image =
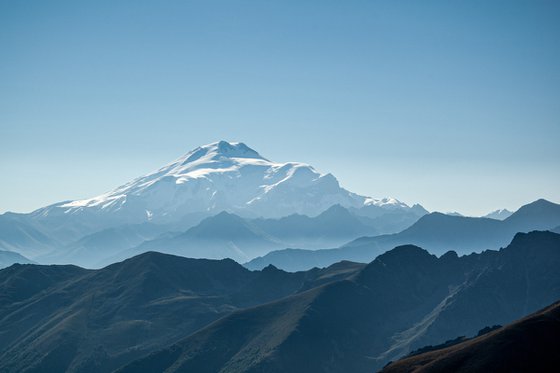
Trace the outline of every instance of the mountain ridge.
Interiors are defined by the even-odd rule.
[[[29,369],[39,371],[111,371],[128,361],[149,352],[167,342],[183,337],[235,310],[269,302],[297,292],[305,286],[315,287],[314,282],[334,281],[351,274],[362,266],[348,263],[341,268],[290,273],[270,267],[262,271],[250,271],[230,259],[215,260],[187,258],[154,252],[148,252],[97,270],[89,270],[70,265],[14,265],[0,271],[0,362],[0,371],[15,372]]]
[[[247,268],[257,269],[269,264],[288,270],[302,270],[316,266],[320,267],[329,265],[337,261],[345,259],[358,262],[368,262],[380,254],[395,246],[409,244],[418,245],[428,250],[432,253],[440,255],[450,250],[454,250],[461,254],[466,254],[505,246],[517,232],[528,232],[534,230],[549,230],[560,224],[560,205],[541,199],[523,206],[509,217],[501,221],[496,219],[452,216],[437,212],[431,213],[420,217],[416,223],[401,232],[394,234],[359,238],[340,247],[335,249],[289,251],[285,250],[273,251],[262,257],[256,258],[246,264]]]
[[[436,344],[459,335],[473,335],[485,325],[505,324],[547,305],[559,298],[560,277],[556,269],[560,262],[560,235],[549,232],[518,233],[508,246],[500,250],[459,257],[451,252],[439,258],[416,246],[407,245],[396,248],[378,257],[353,276],[284,299],[280,301],[240,311],[202,329],[178,342],[122,368],[120,372],[144,372],[143,367],[154,367],[167,372],[200,372],[223,371],[272,372],[291,371],[370,372],[380,368],[387,362],[427,344]],[[282,338],[278,341],[267,325],[284,325]],[[285,313],[289,308],[301,310],[291,314]],[[528,283],[533,284],[530,291],[525,290]]]

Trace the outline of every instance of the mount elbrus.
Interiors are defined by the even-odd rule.
[[[362,220],[378,219],[378,223],[369,221],[369,225],[377,224],[382,228],[380,234],[405,228],[427,212],[420,206],[409,206],[392,198],[376,199],[355,194],[341,187],[333,175],[320,173],[309,165],[297,162],[278,163],[268,160],[243,143],[221,141],[197,148],[156,171],[137,178],[109,192],[89,199],[60,202],[37,210],[29,214],[6,213],[0,216],[0,249],[17,252],[31,259],[43,262],[75,262],[70,257],[93,256],[100,260],[108,256],[103,250],[130,248],[168,232],[183,232],[197,224],[203,219],[225,211],[247,218],[278,218],[293,215],[315,216],[336,205],[359,212]],[[387,213],[389,218],[379,223],[379,217]],[[99,248],[91,242],[103,242],[103,248]],[[356,237],[343,237],[349,240]]]

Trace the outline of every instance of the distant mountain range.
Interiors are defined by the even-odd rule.
[[[34,371],[109,372],[119,368],[123,372],[224,372],[291,371],[372,372],[422,346],[437,344],[460,335],[472,336],[483,326],[508,323],[560,299],[560,235],[548,231],[517,234],[506,249],[459,257],[451,251],[439,258],[416,246],[400,246],[380,256],[368,265],[346,262],[337,263],[327,268],[291,273],[269,266],[260,271],[250,271],[231,260],[190,259],[150,252],[98,270],[88,270],[73,266],[14,265],[0,271],[0,372]]]
[[[281,218],[243,218],[235,214],[224,212],[203,219],[195,225],[181,232],[178,226],[149,222],[119,226],[102,230],[65,245],[49,239],[49,245],[56,245],[57,249],[46,254],[34,256],[35,260],[44,263],[70,263],[95,268],[119,261],[147,251],[155,251],[196,258],[230,258],[242,263],[247,262],[247,268],[259,269],[271,264],[286,270],[294,271],[326,266],[341,260],[367,262],[390,248],[404,244],[413,244],[421,246],[436,254],[440,254],[448,250],[454,250],[461,254],[480,251],[506,245],[516,232],[527,232],[534,229],[553,230],[560,224],[560,206],[544,200],[539,200],[523,207],[503,221],[487,218],[464,217],[438,213],[429,214],[420,206],[416,205],[407,210],[386,211],[377,206],[368,206],[357,209],[334,205],[322,213],[314,217],[296,214]],[[34,230],[21,230],[25,225],[15,221],[16,230],[5,236],[9,241],[10,237],[32,244],[47,237]],[[399,233],[385,235],[386,231]]]
[[[418,207],[396,213],[389,213],[374,217],[365,216],[371,211],[349,210],[337,204],[317,216],[313,217],[296,214],[277,219],[265,218],[249,219],[225,212],[205,218],[198,224],[183,231],[173,231],[169,226],[151,223],[145,223],[108,228],[82,238],[36,259],[43,263],[71,263],[95,268],[128,258],[146,251],[156,251],[194,258],[209,258],[213,259],[230,258],[242,263],[273,250],[289,247],[321,248],[328,247],[337,247],[358,237],[377,234],[387,229],[391,231],[399,231],[418,219],[426,211]]]
[[[560,205],[541,199],[522,207],[509,217],[502,221],[494,219],[453,216],[439,213],[426,214],[410,227],[398,233],[394,234],[360,238],[336,249],[318,250],[299,250],[289,249],[271,252],[262,257],[256,258],[246,264],[248,268],[255,269],[262,268],[270,264],[283,269],[292,271],[308,269],[314,267],[324,267],[341,260],[349,260],[359,262],[369,262],[382,253],[398,245],[411,244],[420,246],[431,252],[439,255],[451,250],[464,254],[505,246],[517,232],[528,232],[534,230],[552,230],[560,224]]]
[[[229,258],[243,262],[243,258],[252,258],[258,255],[263,254],[280,247],[284,247],[281,242],[239,216],[225,212],[205,219],[200,224],[183,232],[175,234],[166,234],[155,239],[148,241],[121,254],[125,258],[147,251],[156,251],[196,258],[207,258],[214,259]]]
[[[11,251],[16,252],[29,257],[35,257],[48,252],[60,243],[41,232],[28,222],[28,215],[22,214],[8,213],[0,215],[0,250]]]
[[[449,347],[405,358],[383,368],[382,373],[406,373],[414,371],[430,372],[455,372],[459,373],[476,372],[545,372],[560,366],[560,356],[557,349],[558,337],[560,333],[560,302],[554,304],[509,325],[473,339],[469,339]]]
[[[399,232],[428,212],[419,205],[409,206],[392,198],[376,199],[359,195],[343,189],[333,175],[319,173],[309,165],[295,162],[281,163],[271,162],[243,143],[221,141],[197,148],[156,171],[133,180],[105,194],[85,200],[65,201],[39,209],[29,214],[6,213],[0,216],[0,250],[13,251],[40,262],[49,263],[76,263],[89,266],[96,266],[122,254],[143,244],[147,248],[169,243],[169,252],[178,250],[184,255],[200,256],[196,252],[206,252],[208,257],[229,256],[245,262],[256,254],[262,255],[266,249],[292,246],[305,248],[334,247],[363,235]],[[272,237],[255,239],[245,247],[223,235],[205,248],[193,248],[203,242],[189,239],[199,233],[187,231],[205,220],[224,211],[243,218],[254,233],[260,236],[259,230]],[[333,205],[343,208],[325,214]]]

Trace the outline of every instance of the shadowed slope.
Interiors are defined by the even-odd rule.
[[[15,265],[0,272],[0,370],[4,372],[35,371],[108,372],[132,360],[175,341],[236,310],[272,301],[297,292],[305,286],[313,285],[314,279],[329,276],[329,270],[315,270],[307,272],[289,273],[271,267],[259,272],[252,272],[231,260],[190,259],[149,252],[119,263],[97,270],[86,270],[72,266]],[[347,275],[351,275],[353,264],[349,264]],[[335,269],[332,280],[338,279],[335,273],[341,270]]]
[[[210,365],[211,371],[230,372],[371,372],[419,347],[429,344],[436,344],[460,335],[472,335],[485,325],[504,324],[542,307],[560,297],[560,235],[548,232],[533,232],[528,234],[518,234],[508,247],[498,252],[493,251],[461,257],[452,252],[438,258],[422,249],[411,245],[398,247],[380,256],[354,276],[287,298],[281,301],[230,315],[174,345],[124,368],[123,372],[143,372],[142,367],[165,368],[167,372],[205,371]],[[260,332],[269,325],[286,325],[281,334]],[[300,310],[292,314],[287,309]]]
[[[383,373],[401,373],[416,372],[420,373],[451,372],[524,372],[550,371],[560,366],[560,356],[557,349],[560,332],[560,304],[556,303],[551,306],[495,331],[450,347],[409,357],[390,364],[383,369]]]

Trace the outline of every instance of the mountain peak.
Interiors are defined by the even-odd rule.
[[[320,216],[334,216],[338,217],[341,214],[347,215],[351,215],[349,211],[346,208],[339,204],[334,204],[320,214]]]
[[[222,140],[198,147],[180,158],[182,164],[185,164],[195,162],[203,158],[208,159],[235,158],[243,158],[267,160],[258,153],[258,152],[241,142],[230,142]]]
[[[548,231],[540,231],[536,230],[529,232],[517,232],[508,247],[511,251],[511,248],[520,246],[527,245],[527,243],[531,243],[533,247],[532,250],[541,250],[548,245],[552,247],[557,247],[558,243],[560,243],[560,234]]]
[[[499,209],[491,212],[483,216],[482,217],[494,219],[499,220],[503,220],[507,218],[513,214],[514,213],[506,209]]]
[[[535,230],[553,228],[556,224],[560,223],[560,205],[554,203],[544,199],[540,199],[525,205],[520,208],[505,220],[509,222],[518,222],[532,219],[532,229],[537,229]]]
[[[542,198],[527,204],[521,207],[518,211],[523,210],[521,209],[538,208],[553,208],[558,207],[558,205],[552,202]]]
[[[234,223],[241,224],[245,224],[245,221],[239,216],[233,213],[224,210],[217,214],[213,216],[208,217],[201,221],[201,224],[210,224],[208,223],[214,224],[218,223],[223,224],[223,223],[228,224]]]

